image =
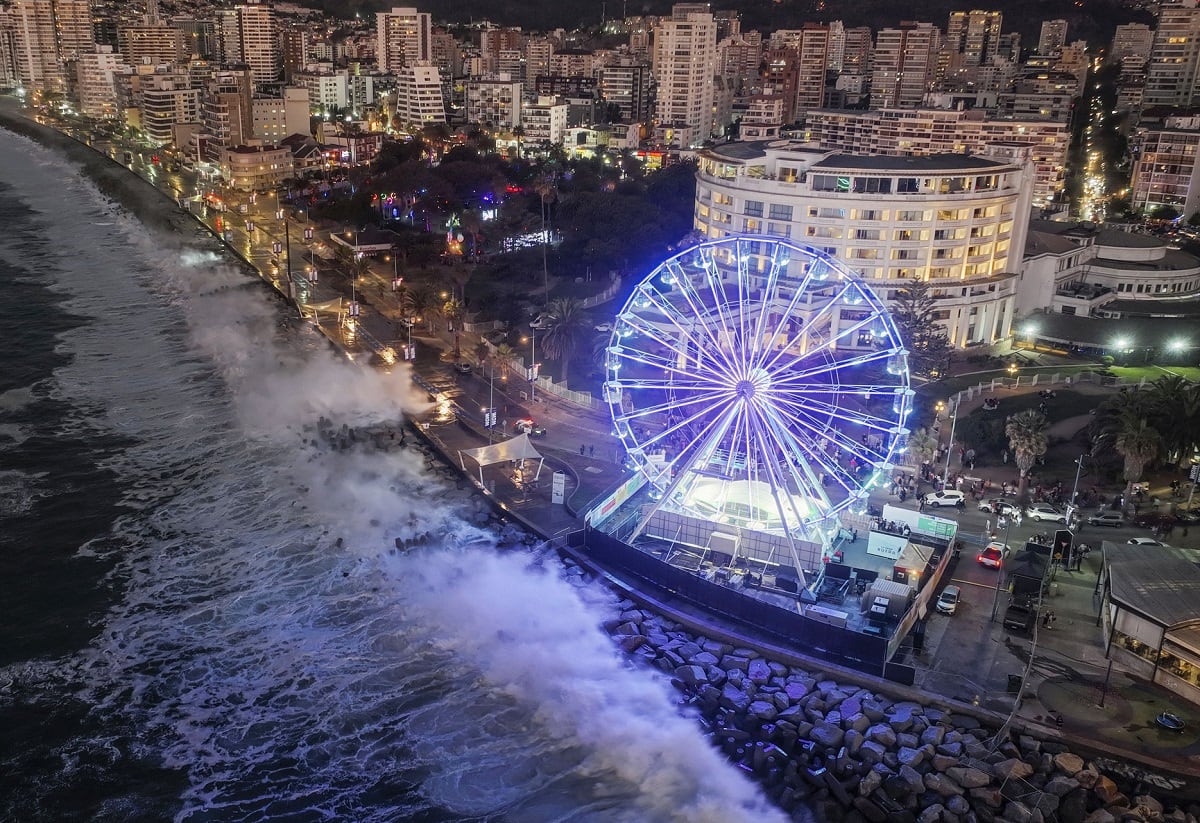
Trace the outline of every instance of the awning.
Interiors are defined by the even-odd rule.
[[[460,464],[465,472],[465,458],[469,457],[479,465],[480,483],[483,484],[482,468],[492,464],[518,460],[537,459],[539,463],[535,479],[539,476],[544,458],[536,449],[531,442],[528,434],[522,434],[501,442],[473,449],[460,450]]]

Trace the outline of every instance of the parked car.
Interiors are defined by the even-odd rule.
[[[522,434],[527,434],[531,437],[544,437],[547,433],[546,428],[537,423],[531,418],[524,418],[516,421],[514,428],[517,433]]]
[[[1054,522],[1061,522],[1065,523],[1065,514],[1056,509],[1052,506],[1045,504],[1035,504],[1028,507],[1027,512],[1027,516],[1031,519],[1039,522],[1046,520]]]
[[[1027,598],[1014,598],[1006,609],[1003,624],[1005,628],[1023,632],[1029,632],[1035,624],[1038,616],[1037,602]]]
[[[936,607],[937,611],[947,614],[954,614],[961,597],[961,591],[959,586],[953,585],[947,585],[936,602]]]
[[[1144,528],[1155,529],[1159,529],[1171,526],[1180,522],[1176,516],[1154,511],[1150,511],[1136,515],[1133,521],[1134,525]]]
[[[995,541],[988,544],[977,556],[977,562],[990,568],[998,568],[1003,564],[1004,559],[1008,552],[1008,548],[1005,544]]]
[[[994,499],[981,501],[978,506],[979,510],[1002,516],[1010,516],[1018,512],[1019,508],[1016,504],[996,498],[998,499]]]
[[[549,326],[553,319],[551,315],[545,313],[541,313],[535,317],[536,318],[529,323],[531,329],[542,329]]]
[[[1131,545],[1138,545],[1162,547],[1169,547],[1169,545],[1152,538],[1140,537],[1136,537],[1128,539],[1127,543]]]
[[[965,496],[963,492],[951,489],[944,490],[927,493],[922,500],[928,506],[938,507],[947,506],[956,506],[965,502]]]
[[[1125,523],[1124,518],[1119,512],[1105,512],[1088,517],[1087,524],[1094,526],[1104,526],[1118,528],[1123,527]]]
[[[594,325],[594,330],[598,332],[611,332],[613,328],[611,322],[605,322]]]
[[[453,366],[455,371],[461,374],[470,374],[472,371],[472,366],[469,362],[463,361],[455,362]]]

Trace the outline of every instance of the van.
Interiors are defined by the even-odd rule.
[[[947,585],[936,602],[936,608],[938,612],[949,614],[954,614],[961,598],[961,591],[959,586],[953,585]]]

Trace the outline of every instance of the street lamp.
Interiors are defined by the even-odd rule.
[[[536,362],[536,330],[531,329],[531,333],[529,339],[531,346],[531,358],[530,365],[527,369],[527,378],[530,383],[530,400],[536,400],[536,381],[538,369]],[[524,342],[524,337],[521,341]]]
[[[957,419],[957,414],[959,402],[957,398],[955,399],[954,410],[951,417],[952,423],[946,457],[943,478],[943,490],[948,482],[948,477],[950,460],[953,449],[955,428]]]
[[[1065,517],[1067,529],[1071,528],[1071,522],[1073,514],[1078,507],[1076,505],[1077,493],[1081,470],[1084,459],[1087,456],[1085,452],[1075,461],[1077,466],[1072,492],[1068,504]]]

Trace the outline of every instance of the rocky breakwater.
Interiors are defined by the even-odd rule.
[[[819,672],[766,659],[756,651],[688,633],[680,625],[624,600],[604,626],[624,652],[668,676],[710,734],[711,740],[735,763],[755,777],[775,803],[788,812],[807,808],[826,821],[869,821],[873,823],[1003,821],[1011,823],[1113,823],[1117,821],[1196,821],[1199,809],[1168,808],[1137,786],[1115,780],[1059,742],[1014,733],[998,738],[993,718],[954,713],[930,704],[892,699],[880,692],[831,679]],[[568,559],[567,575],[583,585],[588,574]]]

